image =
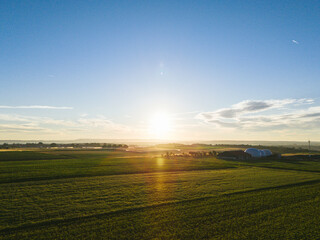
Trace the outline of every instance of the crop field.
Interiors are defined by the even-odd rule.
[[[0,239],[320,239],[320,161],[313,160],[291,161],[281,159],[241,161],[222,160],[214,158],[188,158],[170,159],[162,158],[160,154],[148,152],[134,152],[95,150],[39,150],[35,151],[16,151],[0,152]]]

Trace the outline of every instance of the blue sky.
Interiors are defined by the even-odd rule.
[[[320,121],[318,117],[320,77],[320,3],[316,1],[13,1],[0,1],[0,106],[0,139],[58,139],[95,138],[158,138],[150,130],[150,121],[156,113],[162,112],[170,123],[165,136],[169,139],[207,140],[226,139],[265,140],[320,140]],[[237,113],[228,116],[219,114],[226,110]]]

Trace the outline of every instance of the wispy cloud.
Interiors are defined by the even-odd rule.
[[[294,44],[298,44],[300,43],[296,40],[292,40],[292,41]]]
[[[70,120],[63,119],[56,119],[48,117],[33,116],[29,116],[14,114],[0,114],[0,131],[3,136],[7,136],[7,138],[14,138],[16,137],[20,138],[24,136],[29,136],[33,138],[41,135],[45,137],[54,139],[59,138],[101,138],[116,138],[120,137],[125,138],[128,136],[140,135],[139,129],[136,129],[129,126],[114,122],[104,117],[105,116],[90,117],[86,115],[79,118]]]
[[[0,109],[50,109],[65,110],[69,110],[73,109],[73,107],[69,107],[61,106],[63,107],[52,106],[38,105],[22,106],[12,106],[0,105]]]
[[[314,101],[311,99],[283,99],[281,100],[246,100],[233,105],[229,108],[225,108],[212,112],[203,112],[198,114],[197,117],[198,118],[206,121],[222,119],[230,119],[235,118],[240,115],[260,112],[269,110],[274,109],[279,109],[291,104],[297,105],[306,104],[312,104]]]
[[[0,124],[0,132],[37,132],[45,130],[46,129],[41,127],[35,126],[34,126],[31,124],[22,124],[24,125],[18,124]]]
[[[309,105],[315,102],[311,99],[284,99],[282,100],[247,100],[231,106],[230,108],[220,109],[213,112],[204,112],[197,115],[196,118],[201,120],[209,124],[213,124],[222,128],[232,128],[252,130],[271,130],[287,128],[300,128],[300,129],[316,127],[320,127],[320,107],[310,107],[302,109],[297,107],[301,105]],[[269,110],[275,110],[270,112]]]

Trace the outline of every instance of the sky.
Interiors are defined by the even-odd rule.
[[[107,139],[166,139],[171,141],[186,140],[320,140],[320,1],[314,1],[124,1],[27,1],[2,0],[0,7],[0,140],[38,140]]]

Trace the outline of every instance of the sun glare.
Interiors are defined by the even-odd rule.
[[[167,114],[163,113],[156,113],[150,120],[149,131],[152,136],[158,138],[158,139],[162,139],[169,138],[171,132],[173,127],[172,122],[170,118]]]

